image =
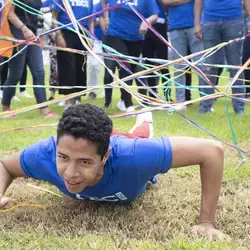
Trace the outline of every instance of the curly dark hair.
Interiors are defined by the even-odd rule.
[[[84,138],[96,143],[97,145],[98,154],[103,158],[108,149],[110,141],[110,137],[112,132],[113,124],[111,120],[107,114],[100,108],[96,106],[88,104],[82,104],[76,105],[71,106],[65,110],[58,124],[57,131],[57,144],[60,138],[64,135],[68,135],[72,136],[77,139],[78,138]]]

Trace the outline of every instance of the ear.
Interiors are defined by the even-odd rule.
[[[102,160],[103,164],[105,164],[109,157],[112,149],[112,147],[109,147]]]

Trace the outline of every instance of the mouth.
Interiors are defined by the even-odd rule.
[[[78,187],[81,183],[82,182],[76,182],[64,180],[66,187],[70,189]]]

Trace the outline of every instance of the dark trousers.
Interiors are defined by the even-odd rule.
[[[114,49],[122,54],[137,57],[140,57],[142,41],[127,41],[122,39],[118,37],[107,35],[104,40],[104,44]],[[105,63],[108,68],[114,72],[117,67],[119,68],[119,78],[121,79],[126,77],[130,75],[131,74],[127,71],[130,71],[134,73],[138,72],[138,68],[137,65],[133,64],[125,63],[121,62],[126,69],[125,69],[121,66],[114,60],[105,59]],[[133,105],[131,96],[125,89],[121,88],[121,98],[124,102],[126,107],[132,106]],[[107,106],[111,103],[112,99],[112,88],[106,88],[105,91],[105,105],[108,105]],[[113,76],[105,69],[104,82],[104,86],[113,82]],[[131,80],[125,82],[127,85],[131,86],[133,81]],[[138,80],[137,82],[136,80],[137,85],[141,87],[141,85]],[[142,93],[140,89],[138,93]]]
[[[1,79],[0,86],[4,85],[5,81],[7,80],[9,67],[8,68],[8,63],[4,63],[1,68],[1,73],[0,71],[1,77]],[[20,88],[20,92],[22,92],[26,90],[26,88],[24,87],[22,87],[26,85],[27,75],[27,63],[24,68],[24,70],[22,76],[20,80],[20,86],[23,86],[21,87]],[[5,61],[8,59],[6,58],[3,60]],[[2,86],[0,89],[1,90],[3,90]]]
[[[71,86],[69,87],[77,86],[81,86],[85,88],[59,89],[59,94],[67,95],[73,93],[82,91],[86,89],[86,62],[86,56],[69,52],[61,51],[57,51],[58,76],[58,84],[60,87]],[[85,50],[84,46],[76,33],[67,30],[63,30],[62,33],[66,42],[67,48],[70,48],[80,50]]]
[[[242,64],[243,64],[249,59],[250,55],[250,38],[249,36],[245,38],[243,46],[243,51]],[[248,95],[250,95],[250,69],[248,69],[244,71],[245,80],[248,80],[246,81],[245,82],[246,87],[245,89],[245,93]]]
[[[44,85],[44,79],[45,75],[43,63],[42,51],[41,47],[33,45],[29,45],[28,47],[16,56],[12,58],[12,59],[9,63],[9,74],[6,81],[5,81],[4,85],[8,86],[9,85],[16,85],[21,80],[25,65],[26,61],[30,69],[33,79],[33,85]],[[15,93],[15,88],[8,87],[3,89],[3,95],[2,104],[6,106],[10,106],[11,100]],[[34,94],[36,98],[37,103],[41,103],[46,101],[46,95],[45,88],[34,88]],[[20,39],[24,39],[22,32],[16,28],[12,27],[12,33],[14,37]],[[27,45],[21,45],[19,48],[20,49]]]
[[[142,53],[143,57],[148,58],[152,58],[165,59],[165,61],[168,57],[168,47],[150,30],[149,30],[145,37],[145,39],[143,43],[143,49]],[[152,77],[148,78],[144,81],[146,85],[152,89],[153,91],[157,93],[156,85],[157,87],[159,80],[159,78],[157,77]],[[153,26],[166,40],[168,39],[167,34],[167,25],[165,24],[156,24]],[[161,74],[166,75],[166,77],[170,77],[168,68],[161,70]],[[149,93],[148,93],[150,97],[155,97],[155,95],[149,91]],[[152,62],[146,60],[146,64],[151,64],[155,65]],[[162,82],[163,82],[167,81],[163,78]]]

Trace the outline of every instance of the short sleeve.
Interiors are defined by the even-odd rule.
[[[156,14],[159,14],[160,10],[156,2],[156,0],[147,0],[146,3],[146,9],[147,17],[149,17]]]
[[[56,154],[55,156],[56,149],[56,145],[55,138],[53,137],[48,138],[50,139],[43,140],[37,143],[26,148],[21,152],[20,157],[20,165],[23,172],[28,176],[32,178],[42,180],[49,181],[50,179],[51,174],[56,168]]]
[[[47,0],[43,2],[42,5],[43,8],[50,7],[53,5],[53,0]]]
[[[170,168],[172,164],[172,150],[170,142],[167,137],[159,137],[161,138],[143,139],[137,139],[135,142],[135,163],[137,168],[145,178],[150,178],[158,174],[163,173],[167,173]]]

